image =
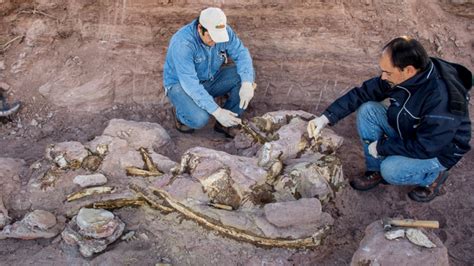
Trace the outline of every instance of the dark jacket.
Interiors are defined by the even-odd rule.
[[[387,82],[378,77],[364,82],[361,87],[356,87],[330,105],[323,114],[327,117],[332,125],[353,112],[362,104],[369,101],[381,101],[389,97],[390,103],[387,112],[388,122],[398,133],[397,138],[385,138],[378,141],[377,148],[378,154],[384,156],[397,155],[420,159],[438,158],[441,164],[448,169],[455,165],[470,148],[469,142],[471,138],[471,124],[468,111],[469,99],[468,92],[472,85],[472,74],[464,67],[431,57],[431,61],[426,69],[408,80],[391,88]]]

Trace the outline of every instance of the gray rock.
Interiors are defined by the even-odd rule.
[[[77,184],[82,187],[97,186],[103,185],[103,184],[107,183],[107,178],[102,174],[93,174],[91,175],[79,175],[74,178],[73,182],[76,184]]]
[[[57,222],[55,215],[49,212],[42,210],[35,210],[32,212],[27,214],[23,219],[24,223],[32,228],[36,227],[42,230],[46,230],[52,228]]]
[[[300,194],[304,198],[311,198],[316,197],[320,200],[324,200],[331,196],[333,192],[332,191],[327,181],[320,173],[321,171],[316,163],[299,163],[290,168],[289,174],[296,183],[296,192]]]
[[[127,141],[128,146],[136,150],[141,147],[148,148],[151,152],[154,148],[158,148],[164,145],[169,143],[171,139],[165,129],[160,125],[155,123],[143,122],[128,121],[121,119],[112,119],[104,130],[103,135],[120,138]]]
[[[52,238],[59,234],[64,227],[64,223],[63,219],[57,220],[55,216],[48,212],[39,210],[29,213],[20,221],[15,222],[14,224],[5,226],[0,233],[0,239],[13,238],[23,239],[26,240],[42,238]]]
[[[8,218],[5,214],[0,212],[0,230],[2,229],[9,223],[9,219]]]
[[[79,246],[79,251],[83,257],[89,257],[106,249],[108,245],[109,245],[118,239],[122,234],[125,228],[125,224],[117,217],[114,217],[112,221],[114,221],[116,225],[115,230],[109,236],[97,239],[89,236],[83,235],[81,230],[77,224],[77,216],[74,216],[64,230],[61,235],[63,239],[67,244],[71,245],[75,245]],[[84,221],[80,222],[84,224]]]
[[[116,229],[118,225],[118,221],[113,218],[115,218],[114,214],[108,211],[101,209],[96,209],[82,208],[79,212],[77,216],[77,224],[80,229],[80,234],[86,236],[91,237],[97,239],[104,238],[108,237],[113,234]]]
[[[284,227],[308,224],[318,221],[321,217],[322,210],[321,204],[319,200],[314,198],[309,198],[307,199],[303,198],[296,201],[284,202],[272,203],[264,205],[264,210],[265,216],[268,221],[274,225],[278,227]]]
[[[81,166],[82,161],[88,156],[88,152],[85,148],[80,142],[74,141],[65,142],[53,144],[49,145],[46,150],[46,155],[45,157],[56,162],[61,168],[68,166],[73,168],[77,168]]]

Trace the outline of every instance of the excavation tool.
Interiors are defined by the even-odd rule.
[[[439,228],[439,223],[438,221],[430,220],[423,220],[403,219],[399,219],[383,218],[382,221],[383,227],[385,231],[391,230],[392,227],[406,227],[427,228],[432,228],[436,229]]]

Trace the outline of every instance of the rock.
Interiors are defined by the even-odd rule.
[[[274,184],[274,188],[275,192],[273,193],[276,201],[279,202],[284,201],[282,202],[296,200],[294,196],[296,192],[296,183],[297,181],[295,180],[290,176],[286,174],[279,176],[276,180]]]
[[[80,233],[85,236],[92,237],[96,239],[105,238],[111,236],[114,232],[118,225],[118,221],[114,219],[114,214],[108,211],[101,209],[94,209],[82,208],[79,212],[77,216],[77,224],[80,229]]]
[[[4,214],[0,212],[0,230],[4,228],[9,222],[9,221],[8,217]]]
[[[91,257],[93,254],[101,252],[107,248],[107,247],[121,236],[125,228],[125,224],[120,219],[109,212],[104,210],[87,209],[83,208],[78,215],[73,217],[61,235],[65,242],[70,245],[78,245],[80,254],[85,257]],[[93,226],[98,226],[96,232],[93,236],[83,234],[93,232]],[[82,227],[86,227],[89,231],[85,232],[78,224],[78,216]],[[104,234],[97,231],[104,230],[108,233]],[[111,224],[115,224],[113,232],[109,229],[112,229]]]
[[[11,87],[8,83],[4,82],[1,82],[0,80],[0,88],[4,88],[3,89],[8,92],[9,91]]]
[[[283,202],[274,203],[266,204],[264,208],[265,217],[269,222],[278,227],[284,227],[301,225],[313,223],[320,219],[322,211],[321,208],[321,204],[319,200],[314,198],[309,199],[301,199],[297,201]]]
[[[201,182],[210,200],[214,203],[221,204],[234,207],[232,209],[237,209],[240,205],[241,197],[233,187],[234,182],[230,176],[230,172],[229,168],[221,168],[216,171],[203,180]]]
[[[78,169],[81,165],[83,160],[88,156],[88,152],[80,142],[74,141],[64,142],[60,143],[52,144],[47,147],[45,157],[55,162],[61,168],[69,167],[73,169]]]
[[[128,121],[121,119],[112,119],[104,130],[103,135],[108,136],[115,137],[121,139],[126,140],[128,145],[132,148],[136,150],[141,147],[148,148],[150,152],[155,148],[161,147],[169,143],[171,139],[165,129],[160,125],[155,123],[143,122]]]
[[[24,160],[12,158],[8,158],[0,157],[0,212],[6,212],[6,207],[5,209],[1,208],[8,205],[9,209],[18,210],[16,202],[16,198],[20,196],[19,191],[21,186],[21,182],[18,177],[24,168],[26,168]],[[3,213],[7,216],[8,216],[8,213]],[[28,202],[26,200],[26,205]]]
[[[405,237],[405,230],[403,229],[399,229],[395,230],[391,230],[387,232],[385,232],[385,238],[389,240],[393,240],[398,238],[402,238]]]
[[[333,192],[330,186],[325,178],[321,176],[320,172],[316,163],[299,163],[290,168],[289,174],[292,179],[296,181],[296,192],[304,198],[311,198],[316,197],[320,200],[324,200],[332,196]]]
[[[36,8],[38,8],[40,10],[44,10],[54,8],[58,6],[61,2],[60,0],[35,0]]]
[[[79,175],[74,178],[73,182],[76,184],[77,184],[82,187],[97,186],[103,185],[103,184],[107,183],[107,178],[102,174],[93,174],[91,175]]]
[[[274,124],[277,124],[281,126],[284,125],[288,124],[290,122],[292,118],[296,117],[300,117],[306,120],[308,120],[315,117],[314,116],[314,115],[310,113],[300,110],[295,111],[291,110],[280,110],[282,111],[269,112],[263,115],[262,118],[269,120]]]
[[[46,230],[49,229],[55,225],[56,225],[57,221],[55,215],[49,212],[42,210],[34,210],[34,211],[28,214],[24,217],[24,223],[31,227],[31,228],[35,228],[36,227],[42,230]]]
[[[412,244],[408,239],[404,238],[393,240],[386,239],[382,224],[380,221],[375,221],[366,228],[365,235],[360,244],[358,249],[352,257],[351,265],[392,265],[395,261],[397,265],[449,265],[448,253],[446,248],[438,237],[433,233],[427,234],[437,247],[431,248],[429,249]]]
[[[289,124],[283,126],[277,131],[280,139],[270,142],[266,142],[263,146],[258,152],[259,162],[257,163],[261,166],[265,166],[271,161],[280,159],[284,161],[288,159],[294,158],[306,148],[308,144],[302,136],[306,130],[307,122],[299,118],[295,118],[291,120]]]
[[[64,223],[63,219],[57,220],[55,216],[49,212],[36,210],[26,215],[23,220],[15,222],[14,224],[5,226],[0,233],[0,239],[13,238],[23,239],[26,240],[42,238],[52,238],[59,234],[64,227]]]
[[[231,184],[227,181],[221,180],[220,185],[226,184],[226,195],[235,199],[237,196],[241,199],[246,196],[252,195],[255,188],[266,183],[268,172],[257,165],[257,159],[247,157],[231,155],[224,152],[201,147],[190,148],[181,158],[180,173],[188,173],[193,177],[199,180],[206,191],[212,191],[211,186],[217,181],[216,178],[225,178],[230,177],[232,180]],[[224,171],[222,170],[227,168],[227,175],[220,175],[215,173]],[[228,201],[233,201],[230,197]]]
[[[167,173],[171,172],[171,170],[179,165],[177,162],[173,161],[169,158],[163,155],[157,153],[151,152],[150,155],[153,161],[159,170],[163,172]]]
[[[36,119],[32,119],[30,123],[30,125],[35,127],[39,125],[39,124]]]
[[[408,228],[406,232],[407,239],[414,244],[420,246],[428,248],[433,248],[437,246],[420,230],[418,229]]]

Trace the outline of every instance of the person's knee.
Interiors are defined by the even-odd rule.
[[[376,114],[377,113],[383,109],[383,107],[379,102],[371,101],[370,101],[363,104],[358,108],[357,112],[357,116],[360,118],[362,117],[375,116]]]
[[[208,121],[209,121],[210,115],[206,112],[204,110],[201,112],[194,112],[192,116],[187,123],[188,126],[195,129],[199,129],[202,128],[207,125]]]
[[[380,166],[380,171],[382,176],[384,180],[391,184],[398,185],[396,184],[401,184],[400,168],[401,166],[393,161],[389,157],[383,161],[382,162]]]

